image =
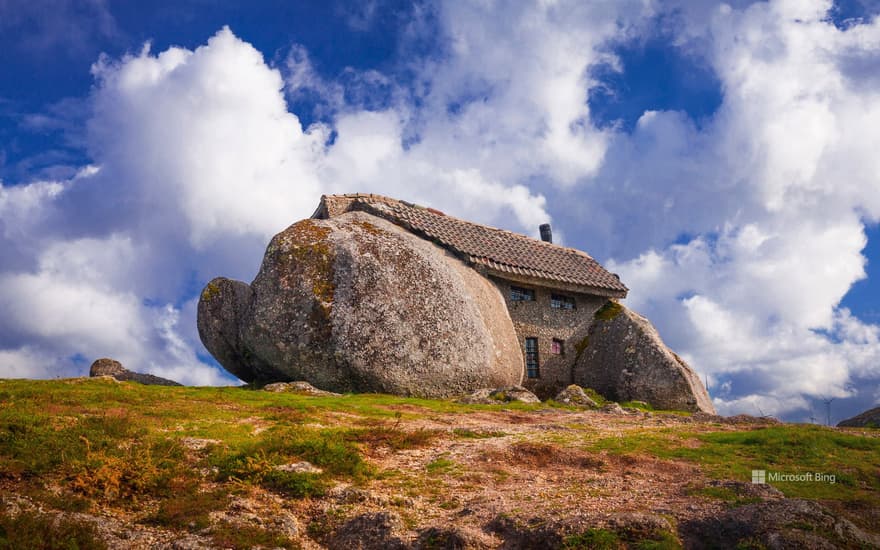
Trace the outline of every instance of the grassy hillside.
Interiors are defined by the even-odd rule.
[[[812,426],[696,421],[687,414],[649,411],[619,416],[549,404],[460,405],[449,401],[396,398],[382,395],[319,397],[237,388],[168,388],[96,379],[0,382],[0,548],[163,547],[182,540],[191,547],[266,548],[375,547],[468,548],[523,547],[600,548],[675,548],[716,537],[716,545],[758,549],[766,544],[768,530],[785,530],[792,540],[822,539],[841,546],[872,546],[880,515],[880,432],[869,430],[841,430]],[[771,481],[769,486],[751,485],[751,472],[758,469],[789,474],[826,473],[836,481]],[[768,526],[767,510],[798,505],[791,521]]]

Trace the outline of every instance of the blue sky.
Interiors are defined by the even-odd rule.
[[[806,421],[824,398],[835,397],[833,415],[838,420],[880,402],[880,163],[875,152],[880,139],[880,3],[873,0],[661,1],[495,3],[491,2],[311,2],[191,2],[10,1],[0,5],[0,376],[80,376],[94,357],[115,356],[131,368],[198,384],[231,383],[203,350],[195,330],[195,305],[200,287],[216,274],[251,280],[270,235],[311,213],[321,193],[368,191],[429,204],[459,216],[533,235],[548,220],[565,244],[587,250],[620,275],[632,290],[626,304],[652,319],[665,339],[707,380],[717,408],[724,413],[770,414]]]

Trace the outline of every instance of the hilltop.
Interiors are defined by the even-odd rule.
[[[0,380],[0,547],[115,548],[554,548],[802,547],[871,547],[880,544],[880,432],[868,429],[835,429],[809,425],[787,425],[756,418],[724,419],[710,415],[633,409],[583,410],[554,403],[479,405],[378,395],[314,396],[239,388],[160,387],[96,378],[49,381]],[[766,470],[768,484],[752,484],[752,470]],[[774,473],[800,475],[800,479],[773,481]]]

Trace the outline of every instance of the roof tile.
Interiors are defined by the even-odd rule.
[[[551,282],[560,282],[580,287],[585,292],[598,290],[611,296],[624,297],[628,289],[617,276],[609,272],[590,256],[581,251],[530,238],[523,235],[462,220],[430,208],[425,208],[379,195],[354,194],[324,196],[316,214],[324,207],[330,217],[349,210],[362,210],[384,218],[440,245],[461,256],[473,265],[482,266],[501,275],[505,273]]]

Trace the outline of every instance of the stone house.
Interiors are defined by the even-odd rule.
[[[329,219],[351,212],[362,212],[388,221],[446,250],[493,283],[504,298],[521,347],[523,362],[523,385],[541,396],[549,396],[572,383],[590,386],[590,380],[580,380],[575,365],[587,343],[588,333],[597,312],[611,300],[625,298],[628,290],[617,275],[610,273],[586,252],[553,244],[549,225],[540,226],[542,240],[456,218],[434,209],[373,194],[323,195],[312,219]]]

